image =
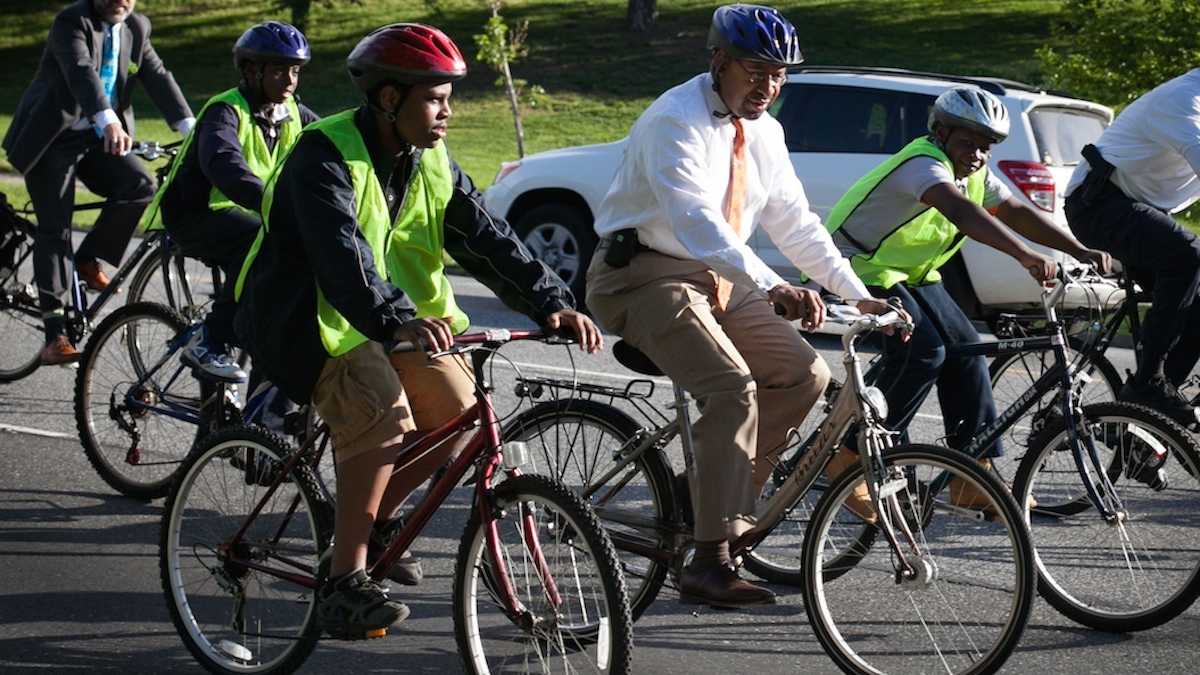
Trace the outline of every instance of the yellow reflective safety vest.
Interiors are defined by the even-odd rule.
[[[376,269],[393,285],[404,291],[417,308],[417,317],[450,317],[451,330],[457,334],[468,328],[469,318],[457,305],[443,263],[443,226],[445,211],[453,192],[453,176],[448,153],[443,142],[423,152],[409,184],[395,222],[391,220],[383,187],[376,175],[369,151],[354,121],[355,110],[348,110],[308,125],[302,133],[323,133],[339,151],[351,176],[360,232],[371,248]],[[317,295],[319,335],[328,354],[337,358],[369,340],[351,325],[326,299],[318,284]],[[270,210],[279,169],[267,181],[263,204],[264,224],[244,263],[235,286],[235,296],[240,299],[249,270],[270,228]]]
[[[280,127],[280,136],[273,150],[268,149],[265,138],[255,122],[248,102],[237,88],[232,88],[209,99],[196,117],[200,120],[211,105],[218,104],[229,104],[238,116],[238,140],[242,148],[243,158],[251,172],[265,182],[276,165],[287,153],[299,137],[302,127],[300,111],[294,97],[288,99],[286,104],[290,118]],[[142,226],[147,230],[162,229],[163,224],[160,207],[163,196],[174,181],[179,167],[194,142],[198,129],[198,124],[185,139],[167,177],[157,191],[142,220]],[[213,185],[209,198],[208,208],[213,211],[239,207]]]
[[[954,224],[934,208],[928,207],[906,222],[889,222],[855,223],[853,228],[844,225],[858,207],[869,199],[875,188],[903,163],[917,156],[927,156],[939,161],[953,174],[953,167],[948,155],[926,136],[913,141],[856,182],[832,209],[825,225],[842,251],[852,251],[851,262],[855,272],[866,285],[888,288],[902,282],[912,285],[935,283],[941,279],[938,269],[956,253],[965,241],[965,237]],[[988,170],[986,165],[967,178],[965,197],[982,206],[985,197]]]

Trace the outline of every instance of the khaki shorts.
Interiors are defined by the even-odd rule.
[[[366,452],[398,444],[405,433],[417,430],[432,430],[475,404],[475,385],[471,368],[463,356],[447,356],[432,360],[423,352],[387,354],[379,343],[367,342],[341,356],[328,359],[317,381],[312,398],[317,411],[331,429],[336,461],[340,463]]]

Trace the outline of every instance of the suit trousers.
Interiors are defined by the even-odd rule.
[[[75,178],[80,179],[91,191],[104,198],[132,202],[102,208],[94,226],[86,235],[75,256],[77,261],[104,260],[118,267],[142,214],[154,193],[155,183],[138,158],[131,154],[119,157],[104,152],[102,140],[90,129],[65,131],[57,137],[39,160],[24,176],[37,219],[37,230],[34,254],[34,269],[43,315],[46,319],[47,338],[51,339],[62,332],[62,307],[69,284],[65,262],[71,251],[71,226],[75,197]]]
[[[1085,203],[1080,187],[1067,198],[1064,209],[1071,231],[1086,246],[1107,251],[1120,261],[1138,283],[1153,294],[1153,303],[1143,323],[1141,349],[1136,378],[1143,382],[1160,373],[1178,387],[1186,380],[1200,358],[1200,238],[1183,227],[1168,214],[1150,205],[1133,200],[1111,181],[1106,181],[1090,203]]]
[[[702,262],[674,258],[650,251],[638,253],[626,267],[614,268],[604,262],[603,251],[598,251],[589,267],[587,302],[600,324],[646,354],[668,376],[696,399],[702,412],[693,422],[694,474],[690,476],[696,540],[706,542],[733,539],[751,526],[757,495],[773,468],[772,458],[784,449],[789,429],[800,426],[830,380],[829,367],[789,322],[776,315],[764,292],[755,287],[736,283],[726,310],[715,307],[716,277]]]

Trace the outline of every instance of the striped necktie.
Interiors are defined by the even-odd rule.
[[[744,238],[743,213],[746,186],[745,181],[745,137],[742,120],[736,116],[731,118],[734,129],[734,135],[731,156],[729,183],[723,206],[723,214],[734,234],[740,240]],[[716,307],[723,312],[728,306],[733,284],[721,275],[714,273],[716,280]]]

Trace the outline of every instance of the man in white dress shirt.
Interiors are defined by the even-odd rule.
[[[782,126],[766,112],[786,80],[786,68],[802,61],[794,27],[773,8],[732,4],[716,9],[707,41],[712,53],[711,70],[667,91],[643,113],[631,131],[624,161],[596,217],[596,230],[603,240],[588,272],[587,303],[601,324],[641,351],[704,406],[693,426],[695,465],[691,491],[695,520],[696,559],[680,575],[682,600],[726,607],[773,603],[774,594],[739,578],[730,563],[729,543],[750,526],[755,500],[770,473],[772,455],[783,448],[789,427],[798,426],[821,395],[831,375],[828,367],[789,322],[797,318],[813,329],[822,324],[825,310],[816,292],[790,285],[758,258],[746,242],[760,225],[796,267],[867,312],[884,313],[889,307],[872,298],[813,213],[788,158]],[[786,311],[777,317],[772,303]]]
[[[1087,246],[1106,251],[1121,261],[1139,284],[1153,290],[1153,304],[1145,319],[1137,373],[1124,386],[1118,398],[1155,407],[1185,425],[1196,424],[1197,411],[1178,390],[1200,358],[1200,240],[1171,217],[1200,199],[1200,69],[1194,69],[1146,93],[1127,107],[1094,145],[1085,147],[1081,161],[1068,183],[1065,211],[1071,231]]]

